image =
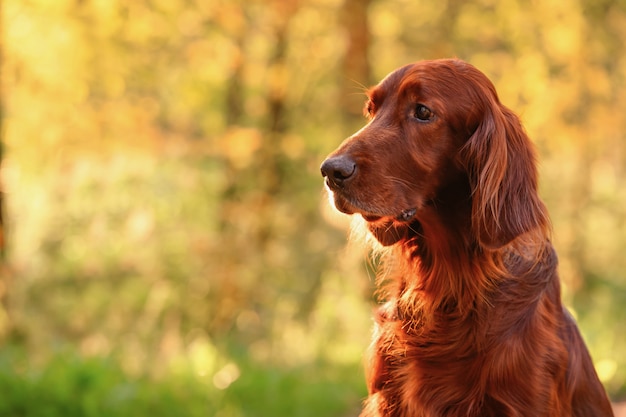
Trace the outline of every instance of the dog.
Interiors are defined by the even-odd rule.
[[[359,215],[381,248],[384,270],[377,280],[383,299],[375,314],[375,328],[366,371],[369,394],[360,417],[466,417],[613,416],[611,406],[577,326],[562,304],[556,254],[551,241],[551,227],[548,213],[538,194],[535,151],[517,116],[500,102],[494,86],[484,74],[470,64],[456,59],[415,62],[397,69],[368,91],[365,111],[369,123],[345,141],[321,164],[321,172],[335,208],[348,215]]]

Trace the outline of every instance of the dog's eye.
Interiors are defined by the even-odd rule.
[[[433,116],[433,112],[427,107],[421,104],[418,104],[415,109],[414,116],[416,118],[420,120],[421,121],[427,121],[431,120]]]

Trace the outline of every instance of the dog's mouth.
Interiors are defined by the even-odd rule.
[[[361,213],[361,216],[368,222],[375,222],[379,221],[382,217],[382,216],[373,215],[371,214],[367,214]]]
[[[333,195],[331,199],[337,209],[342,212],[350,215],[355,214],[359,214],[369,223],[394,222],[408,223],[414,218],[417,212],[417,207],[414,207],[402,210],[396,214],[392,212],[386,213],[380,212],[370,207],[362,207],[362,204],[356,203],[346,199],[336,193],[332,193]]]
[[[410,222],[413,218],[417,212],[417,208],[406,209],[401,211],[399,215],[393,216],[378,215],[369,213],[360,213],[363,218],[368,222],[373,223],[381,221],[381,219],[388,221],[390,217],[395,221],[400,222]]]
[[[389,246],[406,239],[409,238],[411,233],[414,232],[419,225],[416,221],[417,208],[412,208],[403,210],[397,216],[380,216],[368,214],[361,214],[366,221],[368,229],[381,245],[385,246]]]
[[[416,217],[419,210],[418,206],[406,209],[395,210],[389,210],[389,212],[382,212],[371,206],[367,206],[361,202],[355,202],[336,192],[329,191],[329,197],[335,208],[339,211],[349,215],[356,214],[360,214],[365,221],[369,230],[382,246],[389,246],[394,244],[399,241],[406,239],[409,235],[409,230],[414,230]]]

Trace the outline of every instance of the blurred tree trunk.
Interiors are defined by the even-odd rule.
[[[241,300],[251,310],[270,303],[275,296],[273,287],[282,285],[277,279],[263,285],[257,283],[267,281],[267,274],[271,273],[268,260],[274,256],[270,243],[274,241],[277,228],[277,212],[276,203],[279,193],[284,191],[289,162],[284,155],[282,143],[289,128],[288,120],[290,116],[288,103],[289,73],[288,53],[289,45],[289,29],[292,17],[297,12],[298,2],[290,0],[277,0],[268,4],[273,10],[274,19],[272,23],[273,49],[268,52],[267,63],[265,101],[267,111],[262,122],[258,124],[262,139],[253,162],[247,167],[237,167],[226,161],[227,177],[232,179],[230,183],[222,192],[221,219],[222,236],[233,239],[232,243],[224,242],[223,265],[231,262],[233,271],[241,261],[240,253],[251,253],[249,264],[255,264],[255,283],[242,284],[236,280],[225,279],[221,287],[221,293],[212,295],[211,322],[209,327],[223,333],[225,326],[233,325],[239,312],[228,307],[219,308],[223,300]],[[237,12],[243,14],[244,25],[230,36],[235,39],[238,51],[232,62],[232,70],[226,90],[226,119],[229,127],[246,125],[244,108],[246,96],[244,76],[246,58],[245,43],[252,35],[249,29],[254,16],[247,16],[242,6]],[[247,204],[253,222],[243,239],[237,235],[239,228],[236,224],[239,220],[232,217],[232,206]],[[245,246],[233,251],[242,241]],[[248,188],[248,184],[254,184],[253,189]]]
[[[8,300],[9,284],[10,276],[6,267],[5,260],[6,243],[5,236],[4,195],[4,187],[0,182],[0,339],[11,332],[12,328],[12,322],[10,318],[10,313]],[[4,153],[3,151],[4,145],[4,92],[2,88],[4,83],[0,82],[0,167],[2,166]],[[0,71],[3,68],[4,60],[4,41],[3,32],[0,35]],[[4,22],[2,11],[2,7],[0,7],[0,22]],[[0,79],[3,80],[4,73],[0,72]]]
[[[243,29],[236,36],[237,52],[233,58],[232,69],[232,73],[227,85],[226,96],[226,121],[229,126],[240,124],[243,113],[244,103],[243,87],[244,61],[245,63],[244,55],[245,41],[246,37]]]
[[[288,30],[293,15],[297,12],[298,1],[277,1],[272,4],[276,10],[277,19],[274,28],[275,45],[268,62],[268,84],[267,99],[268,115],[266,132],[260,149],[259,170],[263,196],[259,209],[259,224],[257,236],[258,247],[263,251],[271,235],[274,212],[273,207],[273,201],[281,190],[285,174],[285,164],[282,146],[284,136],[288,129],[287,95],[289,83],[289,77],[287,57],[289,42]]]
[[[213,337],[217,334],[225,334],[234,325],[238,312],[233,310],[228,304],[231,300],[246,298],[243,292],[247,290],[242,287],[232,275],[232,271],[237,269],[238,257],[240,240],[237,235],[237,219],[233,218],[232,209],[247,197],[244,190],[246,181],[241,178],[246,175],[241,167],[236,166],[228,157],[222,160],[224,173],[229,180],[218,199],[220,203],[220,235],[224,239],[218,249],[221,262],[220,274],[223,275],[220,285],[215,287],[209,294],[206,300],[206,328]],[[246,40],[250,38],[249,30],[250,26],[249,17],[240,2],[231,2],[228,6],[229,12],[235,15],[235,19],[230,20],[230,25],[222,28],[234,42],[236,49],[229,63],[230,73],[226,86],[224,108],[227,125],[229,130],[236,131],[238,127],[244,126],[245,88],[244,74],[247,60],[246,53]]]
[[[446,12],[442,13],[438,24],[436,33],[432,34],[432,48],[428,55],[439,57],[450,57],[455,55],[455,46],[462,44],[462,38],[460,39],[452,34],[455,34],[454,28],[457,24],[458,18],[463,1],[459,0],[447,0]]]
[[[269,62],[269,89],[267,98],[269,111],[268,123],[268,129],[271,134],[284,134],[287,129],[286,99],[287,83],[286,77],[287,73],[288,25],[295,10],[291,10],[286,8],[285,13],[275,29],[275,48]],[[275,148],[271,144],[267,144],[269,148]]]
[[[365,98],[363,88],[369,87],[372,82],[368,55],[370,43],[370,37],[368,21],[368,8],[371,0],[344,0],[342,15],[342,24],[346,31],[348,42],[343,62],[340,95],[340,102],[348,129],[352,129],[352,125],[362,121],[362,111]]]

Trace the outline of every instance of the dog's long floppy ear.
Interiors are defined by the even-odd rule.
[[[497,98],[491,98],[476,130],[461,151],[461,157],[469,175],[472,192],[472,229],[480,244],[485,248],[494,249],[500,248],[526,232],[539,228],[547,232],[550,226],[547,212],[537,193],[537,175],[534,149],[517,116],[508,109],[500,104]]]

